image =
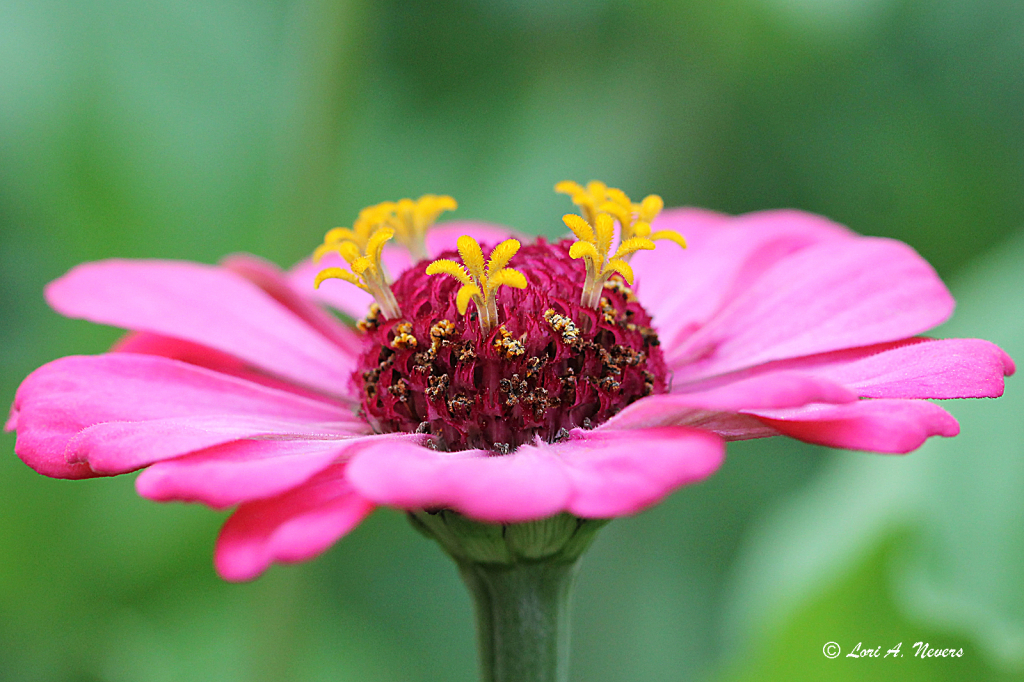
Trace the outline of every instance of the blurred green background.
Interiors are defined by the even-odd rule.
[[[959,297],[958,313],[940,335],[986,336],[1024,359],[1024,4],[1016,0],[575,0],[347,0],[0,0],[0,394],[7,401],[30,370],[63,354],[103,352],[118,332],[60,318],[42,302],[42,286],[77,262],[114,256],[180,258],[213,263],[226,253],[249,250],[286,266],[309,253],[329,227],[347,224],[364,204],[429,192],[450,193],[461,202],[457,217],[509,224],[525,231],[555,234],[568,202],[550,191],[556,180],[600,178],[635,195],[659,192],[669,205],[699,205],[731,213],[786,205],[822,213],[863,232],[907,240],[937,267]],[[901,458],[831,451],[780,440],[735,444],[721,473],[637,517],[617,521],[604,530],[584,562],[576,599],[572,679],[589,682],[652,680],[1024,680],[1024,391],[1016,378],[1002,400],[952,403],[964,434]],[[0,467],[0,681],[475,680],[476,670],[470,603],[449,560],[394,512],[381,511],[317,561],[273,569],[251,585],[224,584],[212,572],[212,544],[224,515],[199,507],[154,504],[136,497],[130,477],[67,483],[36,476],[13,455],[14,436],[2,433]],[[821,648],[828,641],[887,649],[902,641],[901,660],[825,659]],[[920,660],[911,656],[917,641],[964,649],[961,659]]]

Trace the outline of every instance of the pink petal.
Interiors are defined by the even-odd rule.
[[[236,356],[254,366],[286,379],[336,395],[345,395],[356,359],[249,281],[223,268],[185,262],[110,260],[78,266],[48,286],[46,292],[48,302],[62,314],[138,331],[146,331],[187,340]]]
[[[154,464],[141,472],[135,481],[138,494],[154,501],[200,502],[216,508],[224,508],[244,502],[275,496],[296,487],[338,460],[341,449],[346,445],[347,441],[313,441],[238,440]]]
[[[309,292],[298,292],[292,287],[287,275],[272,263],[248,254],[234,254],[223,259],[220,265],[241,275],[258,286],[277,301],[286,307],[312,327],[353,355],[359,355],[363,349],[363,340],[350,328],[341,323],[338,319],[313,303]]]
[[[323,423],[252,416],[238,413],[220,413],[212,415],[196,415],[185,417],[139,421],[107,421],[85,428],[69,440],[64,452],[64,458],[68,463],[85,462],[94,473],[101,475],[114,475],[128,472],[159,461],[242,439],[285,441],[338,441],[368,432],[367,426],[351,422]]]
[[[1005,352],[993,343],[978,339],[957,339],[935,340],[918,338],[896,343],[829,353],[770,364],[765,367],[784,366],[811,372],[845,385],[862,397],[877,398],[924,398],[937,399],[999,397],[1004,390],[1004,377],[1014,373],[1013,362]]]
[[[373,300],[372,296],[355,286],[339,280],[325,280],[318,289],[314,288],[315,277],[325,267],[349,267],[337,254],[328,254],[318,264],[306,259],[292,269],[288,276],[291,287],[296,291],[337,309],[354,318],[364,317]],[[455,249],[458,236],[471,235],[484,245],[493,245],[511,237],[520,238],[522,242],[528,238],[502,226],[476,222],[454,221],[436,225],[427,232],[425,241],[429,258],[434,258],[443,251]],[[382,259],[392,282],[413,263],[409,254],[404,248],[390,243],[384,250]]]
[[[154,464],[142,472],[135,481],[139,495],[158,501],[200,502],[215,507],[221,508],[281,494],[303,483],[332,464],[348,457],[358,448],[372,442],[404,440],[414,442],[422,441],[426,436],[410,434],[390,434],[348,438],[344,440],[247,440],[237,441]]]
[[[979,339],[950,339],[930,341],[907,345],[846,363],[833,363],[824,366],[817,372],[847,386],[865,398],[926,398],[941,399],[995,397],[1002,395],[1004,388],[1004,378],[1013,372],[1013,364],[1008,355],[993,343]]]
[[[234,356],[191,342],[147,332],[128,332],[112,346],[111,352],[137,353],[147,355],[156,355],[196,365],[276,389],[295,393],[302,396],[335,404],[337,400],[290,382],[256,371]]]
[[[772,361],[898,340],[931,328],[946,319],[953,309],[954,301],[932,268],[906,244],[886,239],[862,238],[826,242],[801,250],[773,266],[731,304],[677,347],[667,346],[666,358],[679,381],[694,380],[741,369]]]
[[[632,403],[596,430],[596,431],[647,428],[672,425],[709,427],[707,423],[719,413],[738,412],[742,410],[790,408],[815,403],[847,403],[857,400],[857,395],[836,382],[811,374],[792,371],[780,371],[755,376],[689,393],[674,393],[650,396]]]
[[[242,373],[254,374],[245,362],[232,355],[192,342],[148,332],[128,332],[112,346],[111,352],[122,352],[161,356],[200,366],[220,372],[237,376]]]
[[[673,393],[704,393],[712,389],[749,380],[753,377],[774,375],[788,372],[815,376],[846,387],[860,397],[881,398],[916,398],[937,399],[997,397],[1003,393],[1004,377],[1014,373],[1014,363],[1003,350],[990,342],[977,339],[955,339],[937,340],[916,337],[895,342],[867,346],[767,363],[750,369],[688,383],[675,382],[672,388]],[[806,402],[838,402],[824,399],[814,399]],[[769,406],[763,405],[746,405],[752,408]],[[796,407],[792,404],[772,407]]]
[[[782,361],[701,382],[674,386],[672,394],[648,397],[635,402],[596,430],[639,428],[675,424],[711,430],[729,441],[782,434],[821,444],[887,452],[905,452],[916,448],[930,435],[956,435],[956,421],[936,405],[918,400],[854,400],[857,396],[877,398],[941,398],[997,396],[1002,392],[1003,375],[1013,371],[1013,364],[1002,350],[989,342],[972,339],[931,340],[911,339],[904,341]]]
[[[65,357],[38,368],[20,385],[14,401],[18,433],[15,451],[28,465],[42,474],[63,478],[78,478],[96,475],[76,447],[86,447],[85,457],[100,458],[110,447],[110,457],[104,457],[104,471],[125,471],[151,460],[151,452],[167,456],[183,452],[168,440],[174,432],[185,448],[197,443],[206,448],[204,429],[215,439],[238,434],[231,429],[263,428],[270,423],[290,422],[289,427],[332,424],[336,432],[367,428],[348,409],[255,384],[192,365],[160,357],[123,353],[95,356]],[[83,433],[77,442],[74,437],[85,429],[109,422],[139,422],[99,427],[94,433]],[[153,426],[153,437],[145,438],[146,422]],[[168,420],[181,420],[176,431]],[[115,452],[125,457],[119,466]],[[113,439],[118,434],[126,440]],[[189,425],[188,418],[198,419]]]
[[[817,215],[789,210],[764,211],[735,217],[700,209],[682,208],[665,210],[652,225],[653,229],[670,229],[678,231],[687,239],[688,247],[685,251],[668,242],[661,242],[656,250],[637,252],[632,261],[636,277],[635,292],[653,317],[662,344],[667,348],[677,345],[731,301],[741,294],[772,265],[796,252],[819,243],[852,239],[854,233]]]
[[[568,476],[555,454],[525,446],[512,455],[496,456],[481,450],[439,452],[418,446],[403,444],[364,447],[350,462],[347,475],[354,488],[364,497],[378,504],[407,509],[451,508],[475,519],[488,522],[516,522],[544,518],[565,509],[571,492]]]
[[[874,399],[842,405],[810,406],[793,410],[759,411],[751,413],[779,433],[808,442],[840,448],[889,453],[907,453],[919,447],[929,437],[937,435],[951,437],[959,433],[959,425],[951,415],[939,406],[923,400]]]
[[[725,449],[723,441],[712,433],[677,427],[617,431],[585,432],[568,442],[550,445],[538,445],[537,449],[547,449],[560,458],[569,477],[573,493],[565,510],[583,518],[608,518],[636,513],[659,502],[677,488],[700,481],[714,473],[724,461]]]
[[[632,431],[574,432],[572,440],[563,443],[523,446],[510,455],[498,456],[483,451],[439,452],[419,447],[368,447],[360,451],[349,464],[348,477],[357,492],[371,501],[404,509],[449,508],[484,522],[519,522],[543,518],[562,511],[599,518],[633,513],[660,500],[674,488],[702,479],[718,468],[725,453],[722,441],[713,434],[676,427]]]
[[[274,562],[290,563],[308,560],[321,553],[354,528],[373,510],[373,505],[354,493],[344,476],[344,465],[338,464],[327,469],[304,484],[276,497],[242,504],[226,522],[218,539],[215,551],[215,563],[218,573],[227,580],[242,581],[254,579]]]

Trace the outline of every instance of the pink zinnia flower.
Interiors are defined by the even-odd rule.
[[[566,512],[590,519],[637,513],[676,488],[710,476],[724,459],[724,441],[783,435],[828,446],[892,453],[908,453],[932,435],[956,436],[958,423],[931,399],[999,396],[1014,364],[997,345],[978,339],[933,340],[917,336],[948,318],[954,301],[931,267],[903,242],[857,235],[823,218],[795,211],[769,211],[734,217],[697,209],[660,210],[656,196],[636,205],[602,186],[564,185],[586,217],[566,217],[579,242],[511,244],[507,229],[455,222],[422,232],[450,200],[389,204],[384,214],[362,216],[363,231],[332,231],[319,253],[339,251],[353,268],[326,272],[359,283],[369,294],[335,281],[313,290],[318,268],[306,262],[287,275],[253,256],[231,256],[217,266],[181,262],[110,260],[78,266],[46,288],[47,301],[61,314],[132,330],[109,354],[60,358],[33,372],[19,388],[6,428],[17,430],[16,453],[34,470],[60,479],[112,475],[143,469],[135,484],[143,497],[236,508],[218,538],[214,563],[227,580],[253,579],[273,562],[303,561],[321,553],[381,504],[409,510],[447,508],[484,522],[515,523]],[[395,225],[414,254],[444,259],[430,265],[389,246],[366,225]],[[319,307],[314,298],[356,318],[366,314],[373,294],[380,304],[356,331]],[[620,222],[618,257],[609,255],[611,215]],[[682,240],[690,247],[648,244],[650,239]]]

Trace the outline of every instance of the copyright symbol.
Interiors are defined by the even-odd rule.
[[[839,644],[833,641],[825,644],[823,648],[823,652],[825,656],[830,659],[834,659],[840,655],[841,651]]]

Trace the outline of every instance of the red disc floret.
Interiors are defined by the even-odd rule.
[[[667,371],[649,315],[620,279],[607,282],[597,311],[579,304],[586,266],[569,258],[570,240],[551,244],[542,239],[521,248],[509,265],[524,273],[529,283],[525,289],[503,287],[496,293],[499,326],[483,335],[474,304],[461,316],[456,307],[457,280],[425,274],[426,260],[405,271],[391,287],[404,315],[394,320],[371,314],[361,325],[367,335],[367,345],[354,378],[360,391],[363,416],[380,432],[427,432],[433,434],[436,448],[451,450],[482,448],[504,454],[538,438],[553,443],[565,437],[572,428],[596,426],[641,397],[665,391]],[[441,254],[442,259],[458,257],[452,252]]]

